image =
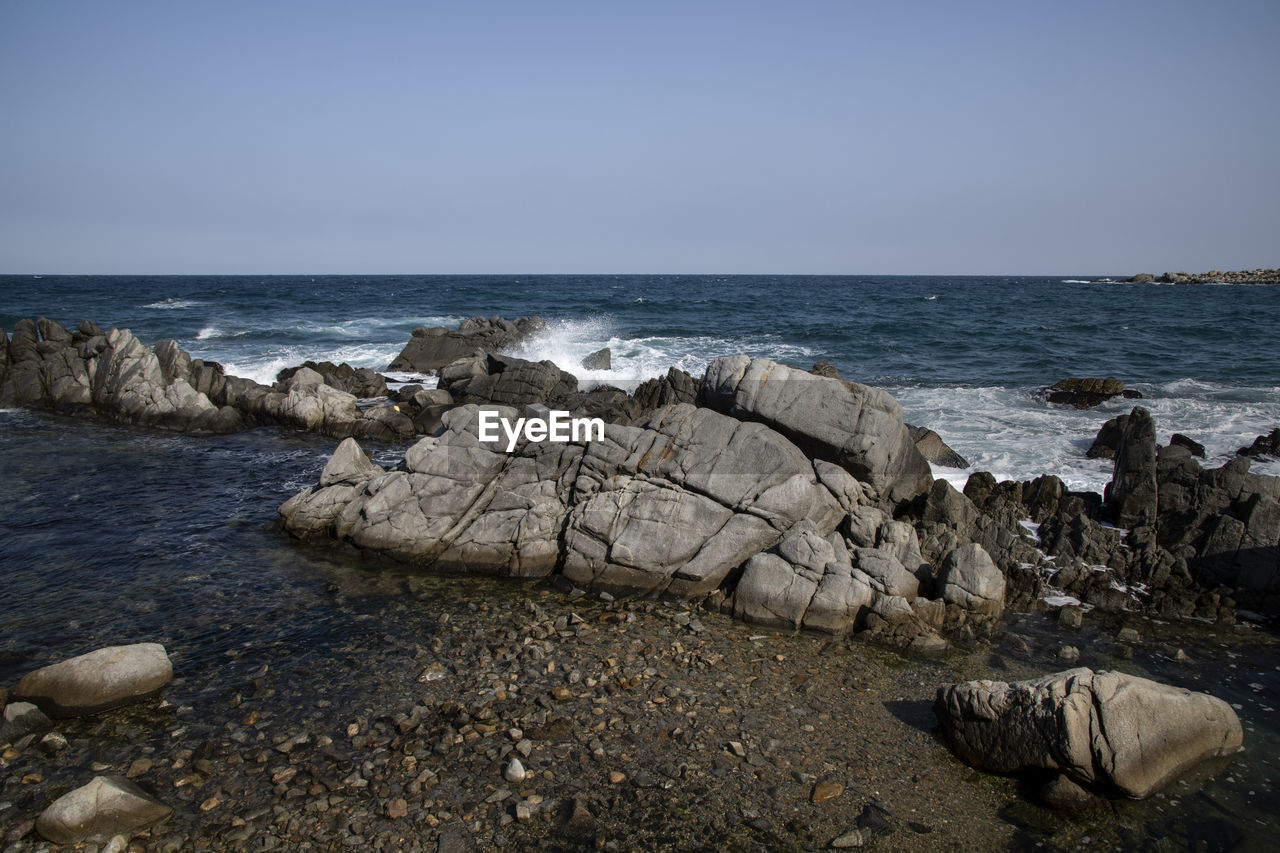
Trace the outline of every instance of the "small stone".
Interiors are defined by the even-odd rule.
[[[449,674],[447,668],[439,662],[435,662],[429,666],[421,673],[417,679],[419,683],[428,683],[440,680],[446,678]]]
[[[562,686],[558,686],[552,689],[552,697],[559,701],[565,701],[573,698],[573,693],[566,687]]]
[[[730,741],[728,745],[731,752],[738,757],[745,757],[746,753],[745,749],[742,743],[737,741]]]
[[[126,772],[126,777],[131,779],[136,778],[145,774],[152,768],[153,764],[152,760],[147,758],[140,758],[133,761]]]
[[[389,801],[386,806],[386,814],[389,819],[400,819],[406,817],[408,812],[408,805],[406,800],[402,798],[397,798]]]
[[[609,780],[611,784],[620,784],[626,780],[626,775],[619,771],[611,771],[609,774]]]
[[[65,736],[57,732],[49,732],[42,737],[39,743],[40,749],[48,755],[53,755],[68,747],[68,742]]]
[[[509,782],[513,784],[517,784],[525,780],[527,774],[525,768],[518,758],[512,758],[506,767],[503,774],[504,778]]]
[[[1141,642],[1141,637],[1138,631],[1132,628],[1124,628],[1117,633],[1117,640],[1122,643],[1137,644]]]
[[[817,783],[814,787],[811,794],[811,802],[816,803],[824,802],[835,798],[841,795],[844,790],[844,786],[839,783],[824,780]]]
[[[522,738],[515,746],[515,750],[523,757],[528,758],[533,750],[533,742],[527,738]]]
[[[515,815],[517,820],[521,822],[526,822],[532,819],[533,815],[533,807],[527,800],[517,803],[515,810]]]
[[[1059,609],[1057,616],[1057,621],[1060,628],[1070,630],[1079,630],[1083,624],[1084,610],[1078,605],[1074,605],[1068,604]]]
[[[360,728],[357,723],[352,723],[347,726],[346,731],[348,738],[353,738],[359,734]]]
[[[122,835],[115,835],[110,840],[102,850],[101,853],[124,853],[128,848],[128,839]]]
[[[834,849],[844,849],[862,847],[864,844],[864,838],[861,830],[854,828],[843,834],[832,841],[830,845]]]
[[[210,797],[202,802],[199,807],[202,812],[209,812],[217,808],[221,804],[219,799],[215,797]]]
[[[1067,645],[1063,645],[1058,649],[1057,656],[1060,661],[1067,664],[1072,664],[1078,661],[1080,657],[1080,652],[1075,646]]]

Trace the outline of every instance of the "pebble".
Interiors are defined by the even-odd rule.
[[[817,783],[814,787],[811,794],[811,802],[816,804],[830,800],[840,796],[844,790],[844,786],[839,783],[825,780]]]
[[[210,797],[202,802],[199,807],[202,812],[209,812],[216,808],[220,805],[220,800],[215,797]]]
[[[513,784],[517,784],[523,781],[526,777],[527,773],[525,768],[518,758],[512,758],[505,768],[503,775],[506,780]]]
[[[406,817],[408,812],[408,805],[406,800],[402,798],[397,798],[389,801],[386,805],[386,814],[389,819],[398,819]]]
[[[1078,661],[1080,657],[1080,653],[1077,647],[1069,645],[1063,645],[1058,649],[1057,656],[1060,661],[1067,664],[1072,664]]]
[[[620,784],[626,780],[626,774],[619,771],[611,771],[609,774],[609,780],[611,784]]]
[[[844,849],[862,847],[864,844],[864,838],[861,830],[854,828],[834,839],[830,845],[833,849]]]

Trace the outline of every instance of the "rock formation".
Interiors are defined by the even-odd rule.
[[[478,351],[495,353],[520,341],[546,327],[546,323],[541,317],[522,317],[513,322],[500,317],[488,318],[473,317],[462,322],[456,330],[443,327],[418,327],[413,330],[411,339],[398,356],[393,360],[388,369],[395,371],[435,372],[460,358],[473,355]]]
[[[1151,795],[1189,768],[1207,759],[1232,755],[1242,746],[1242,727],[1232,707],[1220,699],[1118,672],[1099,672],[1078,668],[1023,682],[972,681],[939,688],[934,709],[944,734],[961,760],[981,769],[1010,774],[1030,770],[1055,771],[1077,784],[1142,798]]]

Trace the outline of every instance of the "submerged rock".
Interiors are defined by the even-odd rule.
[[[32,702],[53,717],[73,717],[97,712],[154,696],[173,677],[172,665],[163,646],[156,643],[140,643],[131,645],[107,647],[38,669],[22,678],[13,690],[14,697]]]
[[[84,842],[105,842],[117,835],[129,836],[166,820],[173,810],[145,792],[135,783],[119,776],[97,776],[89,783],[62,796],[46,808],[37,819],[35,828],[43,838],[56,844],[78,844]]]
[[[1006,773],[1037,769],[1059,771],[1078,784],[1141,798],[1149,796],[1191,767],[1207,759],[1232,755],[1241,747],[1243,734],[1239,719],[1230,706],[1221,699],[1126,674],[1077,668],[1022,682],[974,681],[940,687],[933,707],[943,731],[959,758],[980,769]]]
[[[1135,391],[1127,390],[1123,382],[1113,378],[1081,378],[1073,377],[1059,381],[1045,390],[1047,402],[1070,405],[1078,409],[1092,408],[1118,396],[1140,398],[1141,394]]]

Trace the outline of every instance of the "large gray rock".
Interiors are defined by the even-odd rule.
[[[93,713],[155,696],[173,677],[172,665],[163,646],[156,643],[140,643],[130,645],[105,647],[31,672],[19,681],[13,691],[14,698],[32,702],[52,717],[70,717]]]
[[[774,430],[685,404],[661,408],[639,427],[607,425],[603,439],[563,443],[520,443],[509,455],[504,438],[495,444],[480,441],[480,407],[469,403],[444,414],[441,434],[411,447],[398,469],[370,476],[349,445],[328,479],[280,506],[286,530],[301,537],[325,535],[432,569],[528,577],[559,570],[575,584],[610,590],[692,596],[714,591],[733,570],[769,547],[801,520],[808,520],[824,536],[863,496],[860,485],[839,467],[811,460]],[[510,421],[519,415],[513,408],[485,407]]]
[[[1190,767],[1209,758],[1233,755],[1243,743],[1239,719],[1228,703],[1211,696],[1120,673],[1078,668],[1023,682],[972,681],[939,688],[934,708],[942,729],[958,756],[973,767],[1004,773],[1035,769],[1060,771],[1079,784],[1114,790],[1138,798],[1149,796]]]
[[[154,798],[128,779],[116,776],[98,776],[88,783],[60,797],[45,809],[36,820],[35,828],[42,837],[56,844],[103,843],[117,835],[129,836],[160,823],[172,815],[172,809]]]
[[[942,599],[948,603],[955,604],[967,610],[997,618],[1003,613],[1006,582],[1005,577],[981,545],[974,543],[957,548],[945,557],[939,579],[942,585]]]
[[[786,436],[809,455],[838,464],[872,487],[884,504],[897,507],[926,492],[933,481],[929,466],[916,448],[902,419],[901,405],[887,392],[860,384],[822,377],[764,359],[735,356],[715,359],[708,367],[704,379],[703,397],[707,405],[741,420],[762,422]]]

